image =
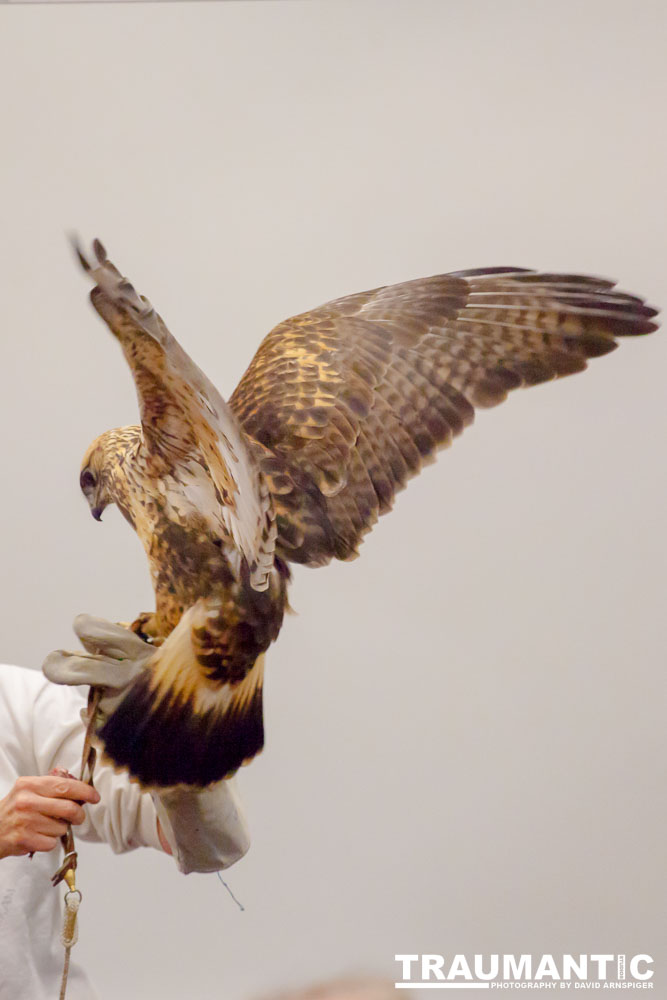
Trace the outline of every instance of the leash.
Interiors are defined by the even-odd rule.
[[[61,942],[65,950],[59,1000],[65,1000],[70,961],[71,950],[78,939],[78,911],[83,896],[76,886],[76,871],[78,859],[71,823],[67,823],[67,832],[61,838],[64,850],[64,858],[51,880],[54,887],[64,880],[68,888],[63,899],[65,904],[61,936]],[[79,780],[83,781],[87,772],[86,783],[94,788],[93,775],[97,753],[91,742],[95,727],[96,716],[102,689],[92,687],[89,694],[88,707],[89,717],[85,735]],[[63,777],[73,777],[64,768],[55,768],[49,773]]]

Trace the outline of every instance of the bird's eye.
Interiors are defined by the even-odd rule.
[[[89,469],[85,469],[81,472],[80,479],[80,487],[84,492],[95,487],[96,483],[96,479],[93,473]]]

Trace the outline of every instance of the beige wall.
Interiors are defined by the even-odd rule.
[[[350,291],[439,271],[493,263],[573,269],[617,277],[625,288],[667,305],[664,4],[617,2],[236,3],[9,7],[0,10],[2,360],[2,658],[36,666],[53,647],[72,644],[69,621],[81,610],[126,620],[152,603],[143,554],[116,511],[96,525],[77,491],[78,464],[86,443],[100,430],[136,419],[133,388],[119,352],[86,302],[87,289],[64,241],[65,229],[99,237],[225,394],[230,392],[264,332],[283,317]],[[253,851],[227,878],[246,910],[239,913],[215,877],[179,877],[166,859],[145,853],[118,860],[99,848],[84,851],[80,880],[86,896],[78,954],[97,979],[103,1000],[189,997],[234,1000],[348,973],[395,976],[395,952],[650,952],[666,991],[664,798],[665,337],[623,346],[580,377],[533,390],[486,415],[406,493],[366,543],[358,563],[295,573],[292,618],[268,660],[266,753],[240,777],[254,835]]]

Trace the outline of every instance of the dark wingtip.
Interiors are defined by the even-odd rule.
[[[107,254],[104,246],[101,241],[97,238],[95,238],[92,244],[93,250],[97,258],[97,260],[100,265],[105,263],[107,260]]]
[[[83,252],[78,234],[74,231],[70,231],[67,235],[70,244],[73,250],[76,255],[81,266],[86,273],[91,272],[91,266]]]
[[[536,273],[531,269],[522,267],[505,265],[506,266],[500,266],[480,267],[448,272],[448,276],[465,278],[472,277],[501,276],[526,275]]]

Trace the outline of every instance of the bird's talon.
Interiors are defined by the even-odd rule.
[[[141,613],[129,627],[131,631],[144,641],[153,645],[160,645],[162,641],[157,628],[156,617],[154,613]]]

